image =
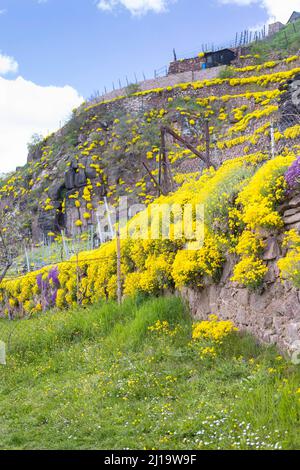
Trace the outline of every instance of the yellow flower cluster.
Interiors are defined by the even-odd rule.
[[[216,79],[177,84],[172,87],[160,88],[153,89],[135,93],[131,96],[145,96],[153,94],[160,94],[166,91],[170,91],[178,89],[185,90],[190,88],[195,90],[209,87],[218,86],[226,83],[233,87],[240,85],[246,85],[255,84],[261,86],[266,86],[271,83],[279,83],[290,79],[300,72],[300,68],[296,68],[291,70],[269,74],[255,76],[226,79],[215,78]],[[83,109],[87,112],[98,107],[117,101],[125,99],[127,96],[120,96],[110,100],[99,102]]]
[[[300,135],[300,125],[296,125],[286,129],[283,133],[280,133],[278,130],[275,134],[275,140],[278,141],[282,139],[297,139]]]
[[[270,69],[275,67],[280,64],[280,61],[269,61],[271,62],[266,62],[262,64],[256,65],[252,65],[244,67],[237,68],[233,68],[234,71],[240,73],[257,71],[258,72],[265,69]]]
[[[266,163],[249,179],[249,171],[264,160],[265,156],[255,154],[225,162],[217,171],[212,169],[205,171],[201,177],[196,174],[194,178],[190,175],[186,182],[174,193],[159,198],[144,211],[133,218],[125,228],[127,236],[122,239],[121,254],[124,294],[133,295],[140,291],[149,294],[158,294],[165,290],[186,285],[197,286],[203,285],[207,279],[217,280],[221,272],[226,254],[235,240],[232,235],[223,233],[222,222],[228,226],[232,232],[239,231],[241,226],[246,226],[244,232],[238,237],[236,251],[243,261],[236,267],[234,280],[252,286],[261,279],[265,271],[265,267],[258,258],[264,246],[259,237],[259,227],[273,228],[282,226],[281,219],[276,211],[276,204],[280,202],[284,191],[283,174],[293,160],[294,156],[279,157]],[[84,304],[92,303],[102,299],[116,298],[117,288],[117,269],[116,242],[112,241],[91,252],[79,253],[78,262],[74,258],[57,266],[59,286],[55,298],[56,306],[62,309],[77,303]],[[138,236],[140,224],[148,221],[147,227],[153,226],[155,232],[160,233],[157,204],[181,207],[189,203],[194,206],[204,204],[205,214],[203,232],[205,236],[203,244],[194,249],[188,244],[184,234],[179,237],[173,237],[179,230],[178,221],[171,224],[168,236],[155,238]],[[37,278],[41,276],[46,280],[52,267],[12,280],[7,279],[0,285],[0,303],[4,312],[8,313],[17,312],[21,315],[32,314],[39,308],[47,309],[44,299],[45,294],[38,285]],[[229,190],[239,194],[236,201],[226,195]],[[85,203],[90,204],[90,190],[84,191]],[[196,223],[192,215],[191,228]]]
[[[193,328],[192,337],[193,341],[209,340],[217,344],[221,344],[225,338],[234,332],[238,331],[233,322],[228,320],[229,321],[225,321],[219,320],[218,316],[214,315],[210,315],[209,320],[208,320],[193,324]]]
[[[294,229],[286,233],[283,245],[285,247],[288,249],[286,256],[282,258],[278,261],[278,266],[280,270],[281,277],[283,280],[286,279],[290,281],[298,288],[300,287],[300,236],[298,232]]]
[[[217,352],[215,347],[213,346],[211,347],[201,347],[199,351],[200,358],[201,360],[210,359],[215,359],[217,356]]]
[[[263,280],[268,270],[267,266],[263,262],[263,261],[253,255],[245,255],[242,259],[234,268],[234,274],[231,281],[241,284],[250,288],[255,288],[259,286]]]
[[[245,230],[239,239],[236,249],[237,254],[241,257],[241,261],[235,266],[232,281],[236,282],[250,288],[256,288],[263,280],[268,270],[267,266],[260,258],[260,254],[264,248],[264,244],[262,240],[261,228],[274,230],[282,228],[283,224],[282,219],[275,207],[280,203],[284,196],[286,188],[286,183],[283,175],[295,158],[294,154],[288,156],[280,156],[264,164],[255,174],[249,183],[239,194],[237,200],[237,204],[242,207],[237,217],[246,226]]]
[[[246,67],[233,68],[233,70],[237,73],[252,72],[257,71],[255,72],[260,72],[261,70],[272,69],[281,64],[289,64],[296,61],[300,60],[300,56],[294,55],[283,60],[271,61],[266,62],[262,64],[245,66]],[[241,58],[243,57],[242,55]]]
[[[234,250],[241,259],[235,268],[233,280],[249,287],[255,287],[261,282],[267,270],[260,257],[264,247],[260,233],[261,229],[279,230],[284,224],[276,209],[286,190],[283,175],[294,159],[294,155],[280,156],[261,166],[266,157],[263,153],[249,154],[251,145],[257,144],[260,138],[268,134],[270,123],[265,121],[268,116],[277,111],[277,106],[271,101],[278,98],[282,92],[276,89],[251,92],[213,96],[197,98],[191,103],[194,107],[199,106],[199,112],[180,106],[175,110],[189,125],[189,129],[194,132],[197,127],[199,115],[215,115],[215,127],[210,126],[211,135],[221,127],[219,120],[224,121],[233,116],[237,123],[219,137],[217,145],[221,151],[246,143],[246,147],[241,149],[247,156],[228,161],[216,171],[212,169],[204,172],[185,175],[181,173],[176,175],[175,182],[182,186],[174,193],[156,200],[155,204],[177,204],[181,210],[186,203],[205,206],[205,218],[203,223],[204,243],[195,250],[183,234],[181,238],[174,237],[180,227],[176,221],[172,222],[167,237],[153,240],[149,236],[142,240],[137,237],[139,222],[148,215],[147,210],[128,223],[129,238],[122,240],[122,258],[123,292],[127,295],[133,295],[139,292],[156,295],[164,290],[188,285],[201,286],[219,278],[227,253]],[[86,115],[85,126],[89,127],[88,139],[76,148],[76,171],[86,168],[79,158],[89,156],[91,169],[95,170],[98,180],[93,185],[89,179],[87,185],[69,196],[78,210],[78,219],[74,224],[81,232],[93,219],[93,214],[98,206],[97,189],[105,184],[108,198],[116,202],[119,188],[125,184],[124,191],[130,195],[133,191],[149,203],[154,196],[147,194],[148,187],[147,176],[126,186],[124,174],[118,181],[108,181],[105,158],[115,154],[120,160],[135,153],[137,148],[150,164],[155,163],[159,156],[159,143],[149,142],[146,138],[152,129],[145,126],[157,121],[160,127],[171,108],[173,100],[167,92],[201,90],[197,96],[202,95],[202,89],[217,87],[225,84],[229,87],[253,85],[255,90],[260,86],[273,86],[294,76],[300,69],[296,68],[292,70],[253,77],[239,77],[231,79],[216,79],[177,85],[167,88],[134,93],[138,96],[166,92],[167,108],[155,109],[145,112],[139,122],[131,115],[115,119],[109,132],[103,131],[98,122],[100,117],[93,113]],[[57,290],[55,301],[57,307],[64,308],[79,303],[90,303],[102,299],[115,298],[117,287],[117,265],[115,240],[94,251],[80,254],[78,266],[75,259],[58,266],[60,286]],[[16,311],[22,315],[35,313],[46,309],[45,300],[36,280],[38,275],[47,276],[50,268],[13,280],[5,280],[0,288],[0,305],[5,313]],[[33,194],[38,184],[45,181],[43,201],[39,205],[46,211],[56,210],[50,196],[47,167],[53,155],[51,147],[45,144],[41,161],[29,163],[29,172],[24,179],[18,174],[8,179],[0,189],[0,196],[13,198]],[[195,158],[189,150],[183,150],[175,143],[169,154],[171,165],[179,164],[182,159]],[[275,133],[275,139],[297,139],[300,135],[300,126],[294,126],[285,130],[283,134]],[[152,218],[149,223],[161,232],[160,224]],[[275,64],[267,63],[255,70],[271,69]],[[285,267],[282,260],[282,272],[288,272],[288,254]],[[195,218],[193,214],[189,223],[192,230],[195,226]],[[240,133],[233,140],[223,140],[235,133]],[[88,112],[103,104],[98,104],[86,108]],[[185,96],[182,100],[188,104],[192,97]],[[299,57],[286,59],[286,63],[294,62]],[[243,134],[250,126],[252,134]],[[35,173],[39,169],[41,176],[35,179]],[[198,150],[202,152],[205,148],[199,144]],[[126,134],[126,143],[122,137],[122,131]],[[239,104],[232,105],[231,100],[236,100]],[[297,254],[291,248],[290,253]],[[157,176],[157,169],[152,174]],[[260,168],[255,174],[258,164]]]
[[[179,325],[172,329],[168,321],[162,321],[158,320],[154,325],[148,327],[148,330],[153,333],[166,336],[173,337],[177,335],[180,329]]]
[[[192,251],[180,250],[177,254],[175,258],[172,271],[172,275],[175,282],[176,287],[181,287],[187,285],[202,287],[205,276],[216,279],[221,270],[225,260],[220,247],[220,244],[217,237],[207,235],[202,249],[198,251]]]
[[[228,134],[231,134],[245,131],[247,128],[251,120],[256,119],[260,119],[264,117],[267,117],[278,110],[278,105],[270,105],[260,110],[256,110],[251,113],[249,113],[244,117],[239,120],[240,121],[228,130]]]
[[[242,219],[249,229],[266,228],[280,228],[283,224],[282,220],[275,208],[277,204],[281,202],[286,189],[286,184],[283,175],[295,159],[295,155],[289,155],[285,156],[279,156],[274,159],[267,162],[257,171],[252,179],[246,187],[241,192],[238,197],[237,203],[242,205],[243,208]]]

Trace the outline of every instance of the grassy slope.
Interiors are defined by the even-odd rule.
[[[12,326],[5,321],[0,321],[0,336],[7,340],[7,332],[12,331],[7,366],[0,366],[0,447],[7,449],[57,449],[99,449],[146,448],[151,449],[244,448],[272,448],[278,443],[285,448],[300,448],[299,417],[300,411],[299,394],[295,393],[300,384],[300,371],[280,360],[275,350],[259,347],[252,338],[235,335],[222,346],[222,353],[213,361],[201,362],[198,353],[189,346],[191,334],[191,321],[179,299],[170,298],[136,302],[128,301],[120,308],[113,303],[68,312],[51,314],[35,319],[16,323]],[[172,325],[180,325],[179,333],[173,337],[150,332],[147,327],[154,324],[157,319],[166,320]]]
[[[300,20],[297,20],[294,24],[290,24],[286,26],[279,32],[272,36],[267,38],[263,41],[253,44],[251,47],[253,53],[260,53],[262,61],[267,60],[270,53],[281,53],[285,56],[290,53],[295,53],[299,51],[300,45]]]

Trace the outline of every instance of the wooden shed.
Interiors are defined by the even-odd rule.
[[[221,65],[230,65],[232,61],[236,58],[236,54],[233,50],[229,49],[223,49],[221,50],[205,53],[204,57],[205,59],[207,69],[208,68],[215,67]]]

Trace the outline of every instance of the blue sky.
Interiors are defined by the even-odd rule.
[[[299,0],[201,0],[0,0],[0,173],[26,161],[26,143],[34,132],[45,134],[56,129],[61,121],[67,117],[71,109],[97,90],[112,89],[112,81],[117,86],[119,78],[124,85],[126,75],[130,81],[134,81],[134,72],[141,81],[143,72],[147,78],[153,77],[153,70],[168,64],[172,58],[172,49],[175,48],[179,56],[199,51],[203,43],[223,44],[234,39],[236,32],[271,21],[273,17],[285,21],[299,4]]]
[[[193,51],[201,47],[202,43],[222,43],[233,39],[236,31],[265,21],[267,17],[266,11],[254,5],[242,8],[236,5],[221,5],[218,1],[180,0],[169,4],[168,11],[160,14],[150,11],[142,16],[134,16],[126,8],[117,8],[113,11],[104,11],[97,8],[93,0],[49,0],[41,4],[36,0],[0,0],[0,9],[6,9],[6,13],[0,17],[0,51],[15,58],[19,65],[19,71],[23,77],[41,85],[71,85],[87,98],[96,88],[103,92],[104,86],[111,89],[113,80],[117,85],[118,79],[125,81],[126,74],[130,80],[134,80],[134,71],[141,80],[143,71],[150,79],[154,70],[168,64],[172,57],[173,46],[179,53]]]

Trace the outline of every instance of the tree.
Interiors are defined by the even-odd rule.
[[[16,215],[0,200],[0,285],[13,263],[15,258],[18,256],[21,243],[23,239],[22,231]]]

